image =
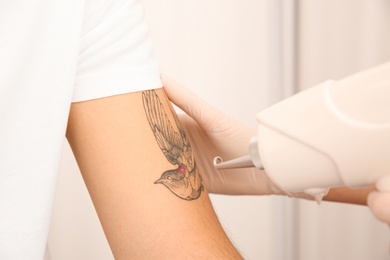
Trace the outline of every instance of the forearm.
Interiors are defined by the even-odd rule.
[[[343,187],[330,189],[328,193],[323,199],[325,201],[329,201],[347,203],[365,205],[367,205],[367,198],[370,192],[375,191],[375,186],[371,186],[369,187],[352,189],[352,188]]]
[[[179,168],[167,160],[157,143],[150,122],[145,114],[148,109],[143,102],[142,92],[129,94],[72,104],[67,136],[73,150],[107,238],[116,259],[200,259],[204,258],[227,259],[240,259],[239,255],[224,232],[212,207],[206,190],[200,186],[191,193],[173,191],[157,182],[165,171]],[[163,90],[156,90],[162,101],[170,122],[164,124],[175,123],[173,116],[169,114],[170,104],[165,103]],[[188,180],[186,188],[192,180]]]

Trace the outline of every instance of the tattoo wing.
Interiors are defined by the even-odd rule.
[[[175,130],[170,121],[158,96],[154,90],[144,91],[142,95],[144,107],[149,124],[153,132],[159,146],[165,156],[170,163],[178,166],[179,168],[165,171],[157,181],[155,181],[155,184],[162,184],[168,188],[174,194],[184,200],[193,200],[199,198],[204,189],[201,177],[196,166],[195,160],[193,157],[191,147],[186,137],[186,135],[178,120],[176,114],[170,105],[170,111],[175,121],[178,131]]]
[[[179,134],[173,127],[169,119],[157,94],[152,90],[143,92],[143,102],[148,121],[151,128],[154,134],[156,140],[159,146],[163,153],[170,163],[175,165],[179,165],[178,159],[183,153],[184,143],[182,137],[181,139],[182,134]]]

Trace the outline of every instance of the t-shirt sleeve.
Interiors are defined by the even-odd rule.
[[[153,55],[153,49],[149,29],[144,20],[144,11],[143,6],[139,1],[133,0],[96,0],[92,1],[87,1],[85,15],[80,42],[78,62],[73,95],[72,102],[76,102],[127,93],[162,87],[160,79],[158,65]]]

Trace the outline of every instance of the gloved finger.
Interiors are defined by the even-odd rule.
[[[374,191],[369,194],[367,201],[368,206],[369,206],[376,218],[390,225],[390,193],[383,193]]]
[[[221,112],[216,108],[202,99],[194,93],[168,76],[164,75],[161,75],[161,79],[163,83],[165,91],[169,99],[177,106],[190,116],[202,126],[207,126],[216,123],[215,120],[221,120],[221,117],[227,116]]]
[[[189,106],[187,100],[190,100],[190,103],[195,102],[198,98],[195,94],[188,89],[183,86],[167,75],[161,74],[160,77],[163,84],[163,87],[167,95],[172,102],[179,107],[188,114]]]

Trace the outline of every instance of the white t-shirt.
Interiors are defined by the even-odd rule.
[[[68,115],[71,102],[75,102],[148,89],[161,87],[158,66],[153,57],[148,28],[143,21],[143,6],[135,0],[14,0],[0,2],[0,259],[43,259],[44,251],[46,243],[60,157],[66,129]]]

